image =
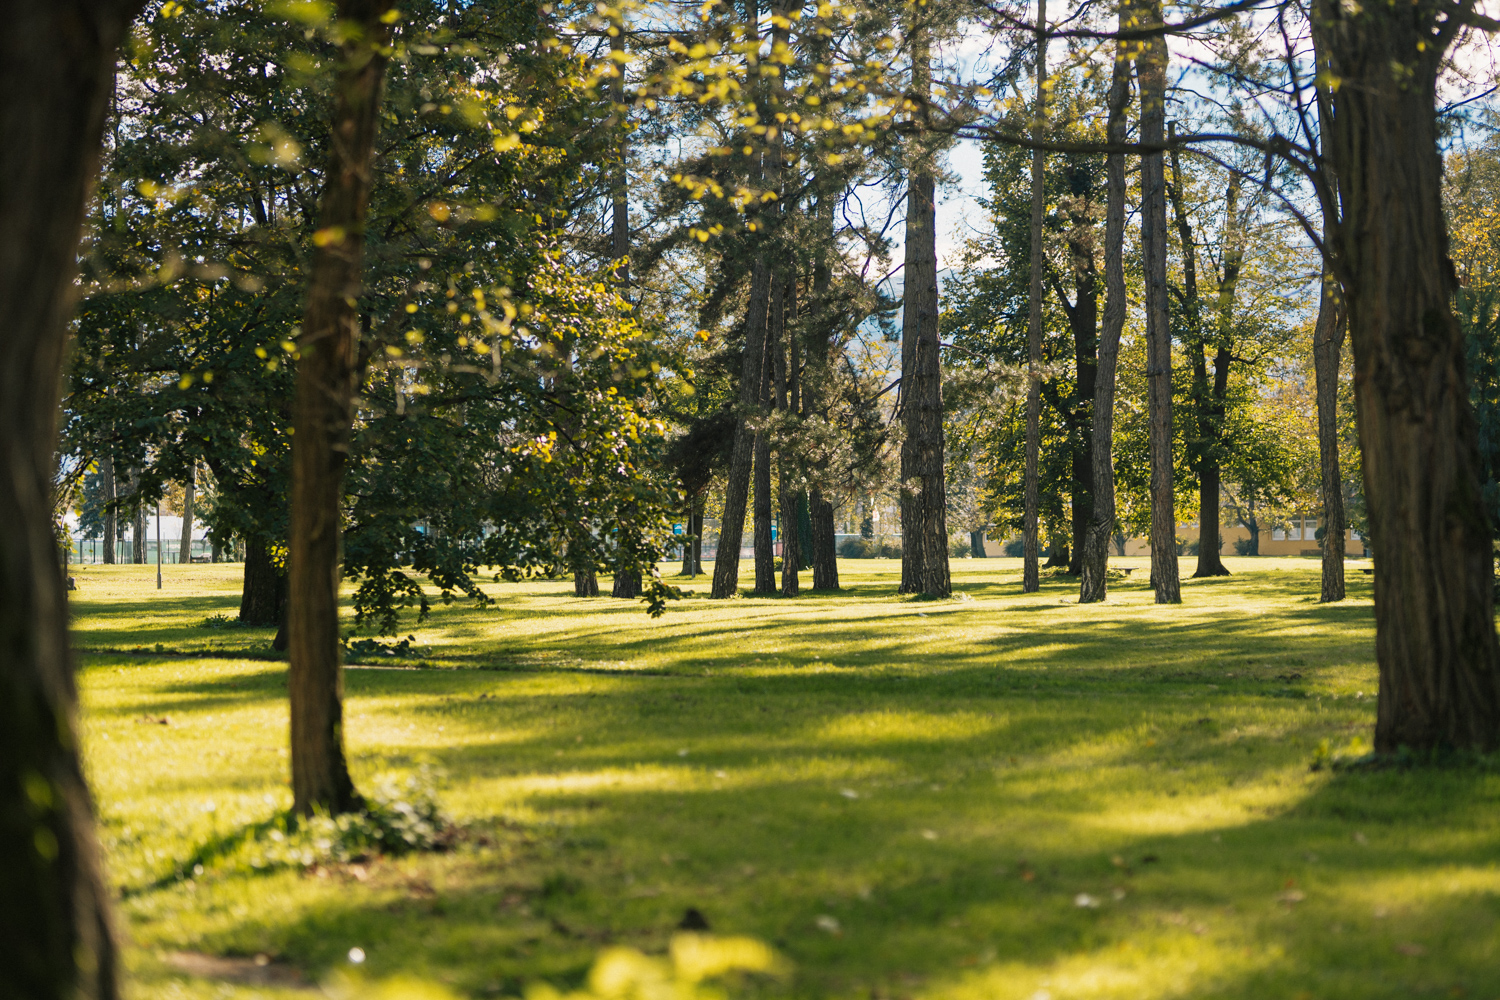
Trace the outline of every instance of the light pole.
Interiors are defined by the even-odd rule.
[[[157,572],[156,585],[158,590],[162,589],[162,550],[160,516],[160,504],[158,500],[155,509],[157,552]]]

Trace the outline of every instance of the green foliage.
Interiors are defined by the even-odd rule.
[[[673,489],[655,472],[667,427],[652,415],[671,355],[600,273],[581,268],[560,238],[612,153],[609,112],[539,20],[503,0],[455,6],[428,0],[402,7],[386,82],[365,250],[360,360],[365,372],[347,473],[344,573],[361,581],[356,617],[392,635],[405,608],[422,621],[436,599],[488,603],[475,578],[482,563],[513,579],[553,569],[564,556],[623,571],[653,566],[661,549],[665,511],[678,505]],[[63,450],[87,460],[104,453],[141,474],[137,502],[153,500],[197,462],[210,469],[199,514],[217,539],[256,537],[275,551],[285,539],[290,471],[290,414],[307,260],[315,243],[327,137],[332,26],[284,6],[174,4],[175,13],[144,16],[134,34],[90,236]],[[673,591],[652,577],[645,586],[646,605],[657,614]]]
[[[892,539],[885,536],[866,538],[862,536],[847,538],[839,543],[838,552],[839,557],[864,559],[881,558],[900,558],[902,554],[902,545],[900,539]]]

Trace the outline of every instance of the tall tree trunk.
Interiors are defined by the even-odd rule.
[[[700,493],[695,502],[690,529],[692,537],[691,543],[693,558],[694,574],[696,575],[703,572],[702,563],[702,545],[704,526],[705,498]]]
[[[774,541],[772,528],[774,521],[771,479],[770,431],[762,429],[755,436],[753,550],[755,573],[754,595],[769,596],[776,592]],[[780,351],[784,322],[780,275],[773,269],[770,284],[768,325],[765,356],[763,360],[759,407],[764,412],[772,404],[773,362],[775,353]]]
[[[1324,523],[1320,602],[1339,602],[1346,597],[1344,570],[1346,521],[1340,465],[1337,408],[1340,360],[1347,327],[1341,291],[1331,271],[1325,268],[1318,317],[1313,336],[1313,346]]]
[[[1242,181],[1238,173],[1230,176],[1226,201],[1226,232],[1223,238],[1224,277],[1220,284],[1218,309],[1214,318],[1215,371],[1210,383],[1205,352],[1210,346],[1207,334],[1209,319],[1204,313],[1197,273],[1196,244],[1192,225],[1186,211],[1179,153],[1174,147],[1171,156],[1172,182],[1168,189],[1179,236],[1183,271],[1183,292],[1187,345],[1192,371],[1191,421],[1194,429],[1188,455],[1199,481],[1199,538],[1198,561],[1193,577],[1198,578],[1230,575],[1220,556],[1221,463],[1220,452],[1227,385],[1234,294],[1242,249],[1237,243],[1238,197]]]
[[[67,606],[52,520],[52,479],[66,326],[75,302],[78,246],[89,191],[97,173],[100,137],[114,75],[115,49],[140,3],[59,0],[48,4],[8,4],[0,53],[0,289],[0,521],[0,746],[0,996],[36,1000],[115,1000],[119,965],[110,919],[109,892],[100,871],[92,805],[79,757],[74,670],[67,630]]]
[[[1084,544],[1092,514],[1094,481],[1091,453],[1092,408],[1095,401],[1098,366],[1098,291],[1094,257],[1094,225],[1085,208],[1072,219],[1068,243],[1073,264],[1075,295],[1071,309],[1065,306],[1074,343],[1075,385],[1069,404],[1068,424],[1071,455],[1070,497],[1071,519],[1071,549],[1066,570],[1071,575],[1081,575]]]
[[[105,542],[103,552],[103,563],[112,565],[116,563],[116,553],[119,532],[117,523],[116,496],[113,458],[106,455],[100,462],[100,484],[103,515],[103,530]]]
[[[804,416],[815,415],[826,421],[828,414],[828,397],[833,371],[833,330],[835,319],[830,291],[832,282],[830,255],[834,249],[833,197],[821,192],[814,215],[817,225],[813,280],[813,307],[807,357],[808,377],[803,380]],[[816,477],[815,484],[809,493],[811,560],[814,590],[840,590],[837,562],[836,531],[833,505],[824,495]],[[826,473],[829,463],[826,457],[820,457],[817,472]]]
[[[1172,442],[1172,364],[1167,292],[1167,214],[1163,153],[1153,151],[1142,155],[1141,176],[1142,198],[1142,237],[1146,292],[1148,413],[1152,526],[1151,531],[1151,574],[1156,603],[1179,603],[1181,599],[1177,551]],[[1165,39],[1160,36],[1144,41],[1138,63],[1141,97],[1140,140],[1148,145],[1164,142],[1166,81],[1168,54]],[[1147,24],[1162,24],[1161,0],[1153,0],[1140,6]]]
[[[730,598],[738,593],[739,561],[752,474],[757,450],[757,436],[752,427],[761,414],[763,370],[765,359],[771,276],[763,247],[758,247],[754,259],[746,313],[744,344],[738,392],[738,412],[726,484],[724,512],[722,516],[710,597],[716,599]],[[746,38],[758,37],[759,0],[745,0]],[[757,162],[752,168],[751,185],[759,185],[764,179],[763,164]],[[747,48],[746,59],[753,70],[759,53]]]
[[[1492,750],[1500,745],[1500,650],[1493,619],[1491,530],[1481,497],[1476,424],[1467,390],[1464,342],[1450,303],[1457,281],[1448,253],[1436,114],[1436,83],[1446,49],[1471,7],[1424,0],[1398,8],[1317,0],[1312,11],[1315,35],[1328,78],[1342,81],[1325,99],[1321,129],[1339,203],[1325,202],[1325,228],[1331,240],[1333,268],[1345,295],[1355,368],[1354,380],[1374,568],[1376,651],[1380,679],[1375,744],[1378,753],[1446,746]]]
[[[763,253],[754,263],[746,320],[745,338],[738,397],[739,414],[737,418],[725,491],[725,503],[718,540],[711,597],[719,599],[735,596],[738,588],[739,561],[757,440],[753,425],[760,409],[760,386],[766,346],[767,305],[770,277]]]
[[[836,555],[836,528],[833,504],[822,496],[820,491],[815,489],[810,492],[809,504],[811,517],[813,589],[838,591],[840,587]]]
[[[946,516],[944,432],[941,378],[935,226],[935,178],[925,150],[912,169],[908,187],[904,276],[903,332],[903,369],[900,407],[905,427],[901,458],[901,477],[903,591],[941,597],[951,594]],[[912,43],[914,92],[925,99],[931,88],[928,29],[920,26]]]
[[[985,545],[985,533],[983,529],[970,532],[970,545],[972,558],[986,558],[987,556]]]
[[[132,519],[132,539],[131,560],[133,564],[145,564],[147,543],[146,514],[141,497],[140,471],[133,468],[130,472],[130,486],[133,506]]]
[[[330,157],[320,209],[322,244],[315,249],[301,339],[296,395],[289,558],[290,580],[289,616],[292,786],[296,813],[306,816],[319,808],[337,814],[363,805],[346,767],[343,733],[343,678],[338,622],[343,487],[354,414],[354,396],[361,379],[357,301],[361,288],[364,233],[373,167],[372,157],[386,57],[381,53],[388,33],[381,19],[392,0],[338,0],[337,17],[348,26],[338,59]]]
[[[1039,147],[1033,150],[1031,169],[1031,191],[1027,384],[1025,452],[1024,456],[1023,567],[1022,593],[1039,591],[1039,471],[1043,320],[1043,219],[1045,204],[1045,152]],[[1036,51],[1035,73],[1036,91],[1033,121],[1033,138],[1040,143],[1045,137],[1046,105],[1046,0],[1037,0]]]
[[[190,564],[192,560],[191,551],[194,513],[193,509],[195,486],[196,467],[190,466],[189,475],[184,484],[183,510],[178,562],[182,564]]]
[[[616,74],[611,80],[610,93],[620,134],[616,161],[610,170],[609,181],[611,200],[611,257],[614,263],[614,276],[621,293],[628,301],[631,282],[629,259],[628,164],[629,148],[624,118],[627,114],[624,89],[625,38],[624,7],[616,11],[617,20],[611,26],[610,47]],[[597,573],[591,544],[586,543],[587,563],[577,562],[574,567],[574,596],[582,598],[599,597]],[[612,580],[611,597],[633,599],[639,595],[641,589],[639,572],[617,569]],[[580,531],[589,532],[590,527],[586,521]]]
[[[698,502],[698,496],[696,492],[689,493],[684,512],[684,532],[682,540],[682,564],[681,575],[687,577],[696,576],[698,569],[695,561],[694,542],[694,517]]]
[[[781,594],[790,598],[800,593],[800,546],[801,540],[799,502],[801,494],[791,456],[779,452],[777,487],[782,556]],[[782,292],[780,307],[782,314],[780,342],[775,345],[774,353],[776,407],[785,417],[797,413],[797,354],[793,342],[796,285],[794,275],[789,273]]]
[[[1125,167],[1123,154],[1109,154],[1106,159],[1106,215],[1104,252],[1106,297],[1099,347],[1092,419],[1090,457],[1092,469],[1093,501],[1087,533],[1081,543],[1084,549],[1080,577],[1080,603],[1090,603],[1105,600],[1109,544],[1115,531],[1116,512],[1112,461],[1113,413],[1119,345],[1127,308],[1123,261],[1125,218]],[[1117,47],[1108,102],[1107,134],[1112,144],[1126,141],[1126,107],[1129,101],[1129,66],[1123,43]]]

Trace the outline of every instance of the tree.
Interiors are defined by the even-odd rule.
[[[1326,235],[1348,310],[1370,535],[1375,552],[1376,651],[1380,672],[1375,747],[1381,753],[1448,746],[1488,750],[1500,745],[1500,647],[1494,626],[1491,533],[1481,495],[1475,421],[1464,377],[1464,342],[1451,305],[1456,284],[1442,202],[1442,165],[1438,150],[1437,83],[1449,47],[1461,29],[1477,21],[1473,2],[1422,1],[1400,10],[1377,5],[1356,7],[1320,0],[1312,6],[1312,26],[1319,59],[1320,126],[1332,183],[1323,192]]]
[[[899,405],[905,432],[901,455],[902,592],[938,596],[951,594],[944,480],[944,446],[936,253],[935,177],[926,150],[920,150],[908,176],[902,341],[902,381]],[[916,24],[911,39],[912,91],[923,102],[930,95],[929,25]]]
[[[1151,485],[1151,577],[1156,603],[1179,603],[1181,599],[1176,544],[1172,440],[1172,363],[1167,284],[1167,199],[1162,152],[1149,150],[1141,156],[1141,225],[1147,332],[1147,379],[1149,406]],[[1164,36],[1156,35],[1144,41],[1137,62],[1140,91],[1140,142],[1159,147],[1164,141],[1168,51]],[[1150,0],[1139,6],[1145,24],[1162,24],[1161,3]]]
[[[0,777],[0,995],[50,1000],[80,997],[115,1000],[119,962],[111,927],[109,893],[99,869],[91,803],[78,753],[76,695],[67,629],[66,599],[53,527],[52,491],[59,385],[85,205],[95,179],[103,124],[114,75],[115,52],[139,3],[72,0],[53,4],[10,4],[0,53],[0,284],[0,417],[8,431],[0,440],[0,515],[7,527],[0,549]]]
[[[1042,237],[1045,202],[1044,151],[1039,145],[1032,153],[1031,178],[1030,255],[1027,374],[1026,429],[1023,540],[1023,568],[1022,593],[1030,593],[1039,590],[1038,560],[1039,473],[1043,300],[1043,256]],[[1046,0],[1037,0],[1035,94],[1033,137],[1040,142],[1044,135],[1048,84],[1046,62]]]
[[[1099,346],[1090,450],[1094,492],[1087,533],[1081,542],[1080,603],[1089,603],[1104,600],[1107,590],[1108,543],[1116,528],[1113,458],[1113,429],[1116,371],[1120,340],[1127,309],[1123,254],[1125,218],[1125,170],[1123,153],[1113,152],[1107,158],[1105,245],[1104,249],[1106,300]],[[1123,145],[1126,138],[1125,110],[1129,99],[1129,68],[1124,43],[1117,43],[1108,98],[1107,141]],[[1123,25],[1128,7],[1122,4],[1120,19]]]
[[[726,496],[710,597],[721,599],[734,596],[738,588],[738,563],[752,470],[758,463],[759,438],[753,426],[764,400],[763,385],[767,345],[767,328],[773,278],[763,250],[756,246],[745,324],[744,348],[739,382],[738,419],[726,485]],[[759,0],[746,0],[745,38],[759,38]],[[764,180],[763,168],[758,156],[752,163],[752,182],[759,186]],[[746,46],[746,60],[753,66],[758,60],[758,44],[753,48]],[[761,559],[757,553],[756,587],[758,591],[762,584]],[[769,469],[764,493],[769,504]],[[773,585],[766,581],[767,590]]]
[[[339,0],[336,17],[341,43],[337,62],[330,159],[319,214],[320,225],[300,341],[294,428],[289,561],[290,604],[289,627],[292,780],[295,812],[310,816],[316,808],[339,814],[363,805],[348,773],[343,744],[341,648],[338,623],[341,525],[345,471],[354,419],[354,395],[364,376],[359,354],[360,318],[358,310],[374,145],[386,58],[383,51],[390,0]]]
[[[1347,525],[1339,457],[1338,394],[1341,355],[1347,329],[1341,292],[1326,266],[1321,275],[1321,294],[1317,319],[1313,334],[1313,357],[1315,373],[1323,521],[1320,602],[1340,602],[1345,596],[1344,562]]]

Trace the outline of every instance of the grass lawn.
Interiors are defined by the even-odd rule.
[[[441,982],[461,997],[514,996],[539,979],[569,988],[607,943],[660,952],[689,906],[701,910],[715,930],[771,941],[794,966],[789,979],[746,982],[741,993],[764,996],[939,999],[1500,997],[1500,774],[1476,767],[1358,772],[1309,769],[1320,741],[1342,750],[1372,733],[1376,682],[1369,578],[1352,569],[1348,602],[1321,607],[1314,559],[1226,559],[1234,577],[1184,582],[1182,607],[1156,608],[1142,579],[1115,588],[1105,605],[1077,606],[1075,583],[1059,579],[1021,597],[1019,560],[954,561],[955,600],[900,599],[894,561],[843,561],[840,594],[710,603],[704,576],[657,621],[629,601],[572,599],[570,583],[493,584],[494,607],[442,606],[418,629],[411,658],[375,657],[347,672],[346,734],[356,781],[428,767],[465,834],[450,852],[263,872],[213,861],[180,875],[201,848],[288,807],[285,665],[265,657],[270,631],[202,627],[206,617],[237,611],[239,566],[169,566],[160,592],[151,567],[74,567],[86,750],[137,998],[306,997],[307,989],[252,986],[213,978],[220,965],[195,956],[268,956],[282,975],[321,983],[361,948],[371,977],[408,973]]]

